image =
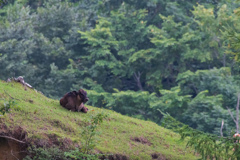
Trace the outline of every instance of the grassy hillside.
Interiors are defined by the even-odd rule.
[[[28,134],[26,139],[29,143],[33,143],[40,146],[45,144],[47,145],[51,144],[50,141],[54,144],[53,139],[57,139],[63,143],[67,143],[67,140],[72,141],[75,146],[80,145],[82,140],[81,137],[82,128],[84,125],[83,120],[88,119],[90,115],[95,114],[99,112],[103,112],[109,115],[102,125],[98,129],[103,133],[98,137],[99,141],[95,149],[95,153],[108,153],[125,157],[129,159],[172,159],[193,160],[198,158],[193,155],[193,150],[185,148],[185,142],[179,142],[179,136],[176,134],[168,130],[163,128],[152,122],[140,120],[125,116],[122,115],[113,111],[87,106],[90,110],[87,114],[75,112],[71,112],[61,107],[58,100],[49,99],[35,90],[30,89],[24,90],[24,88],[21,84],[13,82],[9,83],[0,81],[0,105],[3,105],[4,99],[8,101],[13,98],[17,103],[18,109],[14,109],[9,113],[5,114],[4,116],[0,116],[0,133],[13,133],[19,126]]]

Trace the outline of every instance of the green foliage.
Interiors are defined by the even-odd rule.
[[[226,106],[234,106],[235,104],[236,98],[235,94],[237,94],[240,89],[238,84],[234,79],[234,78],[231,74],[230,68],[222,68],[218,69],[214,68],[215,69],[207,70],[199,70],[194,73],[190,71],[189,71],[179,74],[177,80],[181,88],[182,95],[183,94],[189,94],[194,96],[194,97],[202,91],[207,90],[208,90],[210,95],[215,95],[222,94],[223,96],[224,101],[223,105]]]
[[[228,112],[226,107],[234,108],[236,103],[236,99],[235,95],[239,90],[238,84],[234,82],[234,78],[229,74],[229,68],[220,68],[222,69],[203,70],[195,72],[195,73],[188,71],[179,75],[177,80],[179,85],[180,86],[171,88],[171,90],[160,90],[161,97],[158,97],[156,94],[147,92],[119,91],[115,89],[116,93],[99,92],[88,90],[90,101],[89,103],[98,107],[102,107],[114,110],[123,114],[135,117],[140,119],[151,120],[160,124],[162,116],[157,110],[159,109],[164,112],[168,113],[176,119],[202,131],[218,134],[222,119],[227,125],[223,128],[224,135],[228,135],[234,125]]]
[[[88,44],[86,48],[87,56],[81,57],[84,58],[81,65],[86,69],[82,73],[85,79],[90,79],[96,83],[96,85],[101,84],[103,89],[108,92],[112,92],[114,88],[127,88],[130,86],[120,82],[122,82],[125,76],[130,78],[130,83],[135,83],[133,76],[135,72],[140,71],[129,64],[128,59],[133,53],[142,47],[138,44],[143,42],[145,37],[147,33],[146,23],[144,19],[146,15],[146,10],[139,10],[135,11],[127,10],[132,7],[126,5],[122,5],[118,11],[112,11],[109,17],[99,17],[95,28],[89,31],[79,31],[81,38],[85,40],[84,44]],[[130,87],[135,89],[138,85]],[[87,86],[90,85],[86,83],[83,85]],[[128,18],[130,15],[131,19]]]
[[[103,154],[87,154],[80,151],[79,150],[77,147],[76,149],[68,152],[64,152],[64,155],[68,158],[70,158],[76,160],[84,160],[82,159],[87,160],[99,160],[99,158],[97,158]]]
[[[14,76],[14,74],[18,75],[22,75],[25,73],[24,70],[28,70],[28,74],[32,74],[34,72],[34,68],[28,65],[27,56],[27,55],[31,53],[31,48],[32,50],[34,46],[32,36],[33,38],[33,25],[31,22],[33,19],[34,15],[30,15],[30,8],[28,7],[23,8],[21,4],[16,4],[7,8],[7,16],[4,25],[1,25],[0,29],[1,35],[0,51],[2,55],[0,58],[1,74],[2,72],[1,77]],[[15,60],[17,59],[18,61]]]
[[[92,99],[89,103],[92,105],[109,109],[122,113],[122,114],[131,116],[136,118],[148,120],[152,120],[156,122],[160,122],[160,117],[158,116],[162,116],[157,112],[154,112],[155,108],[150,107],[154,104],[158,104],[156,103],[160,101],[159,100],[155,95],[154,93],[150,94],[149,92],[144,92],[124,91],[119,91],[115,88],[115,93],[110,94],[106,92],[102,92],[100,93],[90,90],[88,90],[88,95],[90,99]]]
[[[240,139],[238,138],[232,138],[232,136],[228,137],[220,137],[216,135],[204,133],[204,132],[194,129],[176,120],[168,114],[164,114],[164,119],[163,126],[172,129],[181,135],[181,140],[186,140],[188,141],[187,146],[194,147],[195,151],[200,154],[201,154],[203,160],[204,159],[231,159],[240,158],[239,149],[239,143],[234,143]]]
[[[179,74],[177,80],[181,88],[180,95],[192,95],[192,100],[188,103],[188,107],[184,111],[181,118],[175,117],[179,120],[189,125],[194,128],[198,128],[200,130],[218,134],[219,136],[219,130],[222,119],[227,123],[225,133],[227,136],[232,128],[229,126],[234,126],[230,118],[226,107],[234,108],[237,100],[236,95],[239,91],[239,86],[231,75],[229,68],[224,68],[216,69],[217,68],[209,70],[199,70],[194,73],[189,71]]]
[[[82,147],[81,150],[84,154],[90,154],[95,147],[97,143],[96,140],[96,136],[100,134],[101,133],[97,131],[97,127],[102,123],[105,118],[107,118],[107,114],[106,114],[102,112],[101,113],[97,113],[94,115],[90,115],[90,119],[85,120],[86,125],[83,129],[81,136],[83,138],[84,142]],[[79,157],[80,159],[84,157]]]
[[[90,102],[88,102],[90,105],[99,107],[100,108],[106,108],[111,109],[111,106],[107,107],[108,102],[112,101],[113,99],[110,93],[104,92],[97,92],[94,90],[87,90],[88,96],[91,99]]]
[[[90,101],[89,103],[98,107],[102,107],[114,110],[123,114],[146,120],[151,120],[160,124],[162,116],[157,110],[159,109],[164,112],[168,113],[176,119],[202,131],[213,133],[219,135],[219,130],[222,119],[227,124],[223,131],[224,135],[228,135],[234,125],[228,112],[226,107],[234,108],[236,100],[235,94],[239,91],[237,82],[236,84],[229,72],[229,68],[220,68],[222,69],[203,70],[195,72],[195,73],[188,71],[179,75],[177,79],[179,86],[171,88],[171,90],[160,90],[160,97],[153,93],[145,92],[121,91],[115,89],[116,93],[99,92],[88,90]]]
[[[170,89],[172,90],[160,90],[161,95],[162,95],[158,101],[150,103],[155,112],[159,109],[170,114],[178,119],[180,119],[187,108],[188,106],[188,104],[191,100],[191,95],[180,95],[180,92],[181,90],[179,86],[178,87],[174,87]]]
[[[84,122],[86,125],[83,129],[81,136],[84,141],[84,142],[80,152],[78,148],[77,149],[62,153],[58,148],[49,148],[51,149],[44,148],[37,148],[35,147],[30,150],[30,154],[33,155],[31,159],[30,156],[24,159],[28,160],[33,159],[33,160],[37,159],[41,160],[54,159],[69,159],[67,158],[79,159],[96,160],[101,155],[95,154],[97,155],[91,154],[93,155],[88,154],[95,148],[96,144],[96,140],[95,137],[100,134],[97,132],[97,128],[103,121],[107,116],[106,114],[102,113],[97,113],[94,115],[90,115],[90,119],[85,120],[85,122]]]
[[[223,118],[227,125],[228,124],[232,124],[227,109],[222,106],[222,95],[213,96],[209,96],[207,91],[202,91],[188,104],[188,108],[186,109],[179,120],[180,120],[185,123],[196,129],[207,132],[212,133],[216,133],[214,134],[220,135],[220,131],[219,129]],[[225,128],[225,134],[229,134],[231,127],[227,126]]]
[[[23,6],[23,4],[16,2],[7,8],[6,16],[0,28],[1,37],[0,50],[2,55],[0,58],[1,74],[0,78],[5,79],[8,77],[15,77],[20,75],[24,76],[25,80],[37,89],[41,89],[47,96],[59,97],[61,93],[67,92],[72,86],[72,82],[76,82],[76,75],[69,76],[70,73],[75,73],[74,63],[72,63],[68,60],[73,56],[74,52],[73,46],[77,46],[79,42],[77,36],[74,36],[79,28],[79,23],[81,22],[82,18],[76,7],[72,7],[71,3],[63,2],[59,0],[51,0],[45,2],[43,7],[39,7],[34,13],[29,6]],[[60,84],[65,87],[59,89]],[[71,82],[65,77],[70,77]],[[60,73],[56,76],[56,72]]]
[[[6,5],[8,1],[6,0],[0,0],[0,8],[1,8],[5,5]]]
[[[24,160],[67,160],[67,156],[66,158],[64,154],[59,148],[55,147],[51,147],[49,148],[45,147],[41,148],[42,147],[38,148],[34,146],[30,148],[29,147],[28,151],[30,155],[29,157],[29,155],[24,158]]]
[[[21,107],[17,106],[17,102],[15,100],[9,99],[11,100],[6,101],[8,100],[4,100],[4,102],[2,106],[0,106],[0,114],[1,112],[3,116],[5,113],[9,113],[12,109],[19,110],[21,110]]]

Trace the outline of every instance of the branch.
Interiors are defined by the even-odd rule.
[[[240,94],[238,94],[238,97],[236,109],[236,125],[237,133],[239,133],[239,104]]]
[[[144,91],[142,86],[140,78],[141,78],[142,73],[141,73],[138,71],[137,75],[135,71],[134,74],[134,78],[137,83],[137,85],[141,91]]]
[[[223,67],[227,66],[226,65],[226,54],[224,52],[223,59]]]
[[[159,4],[157,4],[157,8],[156,6],[153,16],[149,18],[149,19],[148,23],[153,20],[156,15],[158,15],[159,11],[160,11],[162,6]]]
[[[18,140],[14,138],[8,136],[4,136],[0,135],[0,137],[10,139],[16,141],[20,143],[25,143],[25,142]]]
[[[188,85],[193,88],[193,89],[196,93],[197,95],[199,93],[195,85],[193,84]]]
[[[13,153],[11,149],[11,152],[12,156],[16,158],[18,160],[19,160]]]
[[[236,120],[235,120],[233,115],[229,108],[227,107],[226,107],[228,111],[231,116],[231,117],[236,124]]]
[[[223,136],[223,131],[222,133],[224,122],[224,120],[222,120],[222,121],[220,132],[222,138]]]

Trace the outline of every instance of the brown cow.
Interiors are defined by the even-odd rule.
[[[65,108],[72,111],[79,111],[77,112],[81,111],[85,113],[87,113],[88,109],[88,108],[84,106],[84,102],[85,103],[89,100],[87,96],[87,92],[82,89],[81,89],[77,92],[78,91],[73,91],[65,94],[60,100],[60,105],[61,105]]]

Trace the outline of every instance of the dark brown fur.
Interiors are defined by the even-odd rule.
[[[85,113],[87,113],[88,109],[88,108],[84,106],[84,102],[85,103],[88,101],[87,92],[82,89],[81,89],[77,92],[78,91],[73,91],[65,94],[60,100],[60,105],[61,105],[65,108],[72,111],[79,111],[77,112],[81,111]]]

